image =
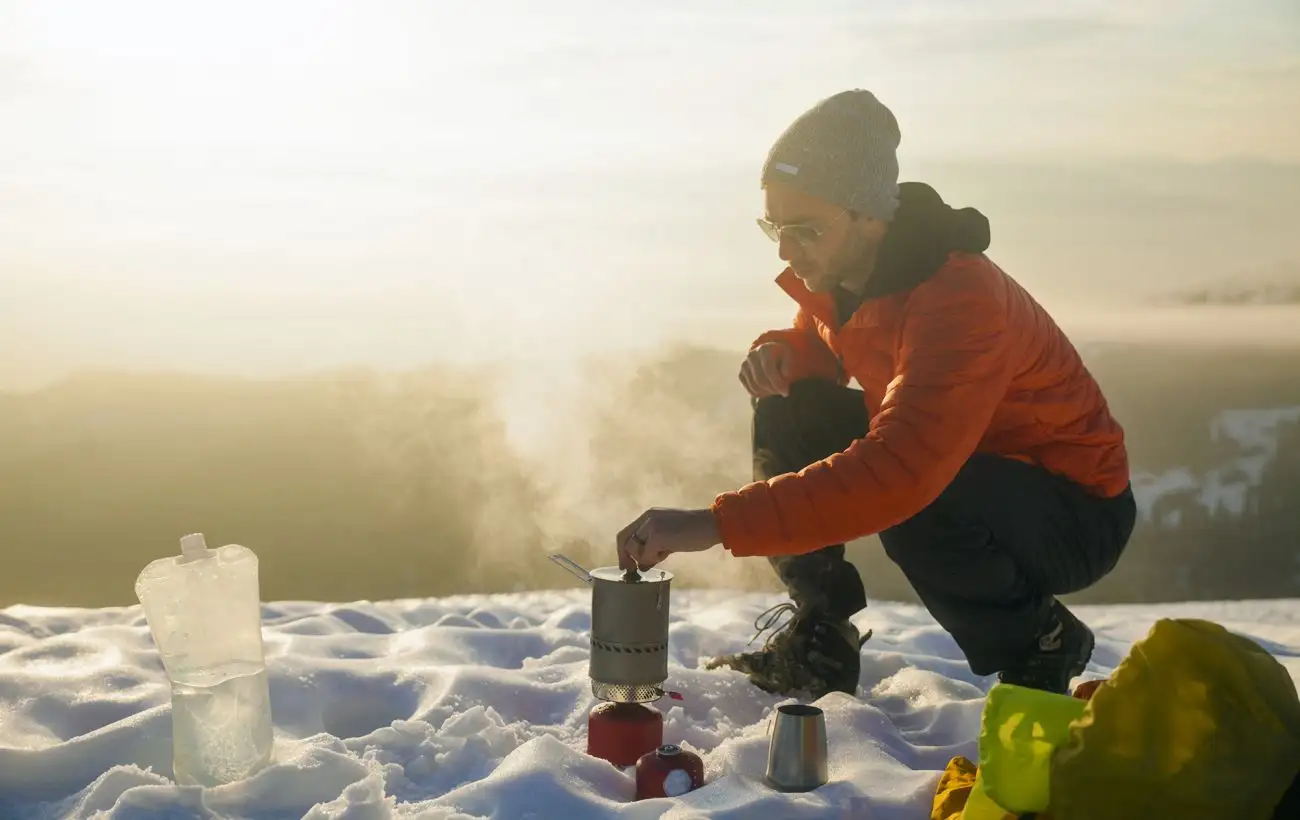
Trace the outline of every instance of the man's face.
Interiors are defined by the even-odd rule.
[[[836,205],[778,182],[771,182],[765,188],[765,220],[769,223],[765,231],[778,231],[778,253],[811,292],[827,292],[855,273],[858,265],[874,247],[874,234],[865,223],[871,222]]]

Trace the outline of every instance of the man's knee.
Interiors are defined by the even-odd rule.
[[[817,418],[826,407],[832,406],[837,399],[842,400],[846,388],[827,380],[811,378],[798,380],[791,383],[788,396],[771,395],[753,399],[752,403],[756,418],[762,421],[783,425],[790,425],[805,420]]]
[[[795,471],[844,449],[867,432],[867,415],[861,392],[826,380],[807,379],[793,382],[788,396],[769,396],[755,400],[753,426],[754,478],[760,480]]]

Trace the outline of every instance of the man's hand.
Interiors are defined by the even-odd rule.
[[[646,570],[656,565],[672,553],[704,551],[718,544],[720,539],[712,511],[708,509],[689,510],[652,507],[618,533],[616,540],[620,568],[625,570],[631,568]]]
[[[790,347],[782,342],[767,342],[756,347],[749,353],[740,370],[739,379],[751,396],[758,398],[775,395],[788,396],[790,384],[790,371],[792,363]]]

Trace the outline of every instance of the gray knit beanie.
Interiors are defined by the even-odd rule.
[[[838,93],[817,103],[792,123],[771,148],[762,171],[762,182],[779,181],[823,199],[874,218],[891,221],[898,206],[898,165],[896,151],[901,138],[898,124],[892,112],[869,91],[856,89]]]

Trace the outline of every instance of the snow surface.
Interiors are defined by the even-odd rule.
[[[1198,476],[1189,468],[1179,467],[1158,474],[1135,471],[1132,480],[1140,517],[1144,520],[1154,520],[1165,526],[1179,526],[1182,512],[1176,508],[1160,513],[1161,499],[1191,498],[1211,515],[1223,514],[1240,515],[1246,512],[1250,490],[1260,486],[1266,469],[1278,454],[1280,434],[1286,426],[1300,423],[1300,406],[1263,409],[1235,409],[1222,411],[1211,423],[1210,431],[1213,441],[1227,441],[1239,447],[1239,453],[1229,461]]]
[[[994,680],[972,676],[953,640],[920,607],[875,602],[855,619],[876,633],[864,648],[859,698],[835,694],[817,701],[827,714],[831,783],[807,795],[776,794],[761,783],[766,760],[766,719],[785,698],[766,695],[732,671],[702,671],[703,658],[744,647],[756,616],[780,596],[678,589],[672,599],[670,687],[684,693],[683,701],[664,699],[665,739],[703,755],[707,784],[681,797],[635,802],[632,775],[584,754],[587,711],[594,703],[586,676],[589,591],[579,590],[356,604],[280,603],[263,607],[277,746],[273,765],[245,781],[208,790],[171,783],[169,689],[139,608],[85,610],[14,607],[0,611],[0,818],[130,819],[197,817],[338,820],[509,818],[825,818],[868,817],[879,820],[926,817],[940,771],[954,754],[974,758],[982,699]],[[1107,674],[1159,617],[1205,617],[1258,640],[1300,679],[1300,601],[1077,608],[1099,634],[1090,675]]]

